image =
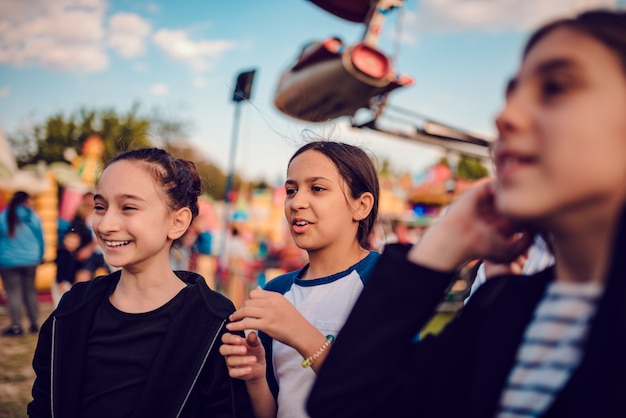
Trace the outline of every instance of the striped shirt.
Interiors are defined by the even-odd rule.
[[[529,275],[539,272],[554,264],[554,258],[545,240],[538,234],[535,235],[533,243],[529,250],[528,257],[523,267],[522,274]]]
[[[539,417],[547,410],[579,364],[584,353],[586,339],[590,323],[595,313],[597,302],[602,292],[602,286],[596,283],[575,284],[567,283],[553,283],[548,286],[546,293],[536,309],[532,320],[529,324],[517,353],[516,361],[510,373],[502,394],[497,418]]]
[[[553,265],[554,263],[554,257],[548,247],[547,243],[543,240],[539,234],[535,234],[533,244],[529,247],[528,257],[522,269],[522,275],[531,275],[543,270]],[[474,294],[478,287],[486,282],[485,268],[484,263],[481,263],[471,287],[470,294],[465,298],[465,303],[469,302],[470,297]]]

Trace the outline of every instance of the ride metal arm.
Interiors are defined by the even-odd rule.
[[[493,139],[469,133],[464,131],[429,119],[417,113],[386,104],[375,117],[363,122],[358,122],[353,118],[351,127],[362,129],[369,129],[399,138],[437,146],[447,150],[457,151],[462,154],[479,158],[486,159],[490,157],[490,149]]]

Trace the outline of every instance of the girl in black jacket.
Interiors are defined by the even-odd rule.
[[[177,159],[161,149],[149,148],[126,152],[113,159],[103,172],[96,189],[93,228],[108,264],[120,268],[118,272],[76,285],[63,296],[58,307],[43,325],[32,365],[37,375],[32,391],[34,400],[28,406],[29,417],[252,417],[250,402],[243,382],[231,379],[224,360],[218,351],[220,339],[234,307],[229,300],[208,288],[203,278],[193,273],[171,271],[169,253],[172,242],[183,235],[198,212],[197,199],[201,192],[201,183],[193,162]]]
[[[439,417],[624,417],[623,401],[626,388],[626,262],[624,256],[626,249],[626,52],[626,13],[592,10],[574,18],[557,21],[538,30],[528,42],[519,71],[507,87],[505,106],[495,121],[500,135],[494,146],[496,181],[480,183],[451,205],[447,214],[426,231],[418,245],[403,250],[385,252],[322,367],[307,404],[312,417],[389,417],[412,416]],[[557,262],[554,267],[529,277],[513,276],[493,278],[480,288],[457,317],[440,334],[417,343],[412,339],[433,313],[456,269],[471,258],[486,258],[501,262],[513,260],[526,249],[537,229],[548,235]]]

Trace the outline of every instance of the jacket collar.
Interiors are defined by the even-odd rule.
[[[105,293],[111,293],[119,281],[122,272],[119,270],[104,276],[99,276],[88,282],[78,283],[72,287],[72,291],[62,300],[55,312],[55,317],[60,318],[81,309],[86,305],[93,303],[93,301],[103,297]],[[226,317],[233,311],[227,302],[217,303],[214,293],[208,287],[203,277],[193,272],[185,271],[175,271],[174,273],[184,282],[188,284],[203,283],[199,288],[206,307],[220,317]]]

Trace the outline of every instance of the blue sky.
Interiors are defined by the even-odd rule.
[[[112,107],[123,114],[137,101],[146,115],[155,107],[170,117],[190,122],[190,140],[204,156],[227,170],[233,126],[234,104],[230,101],[238,72],[256,68],[252,101],[242,106],[235,169],[248,177],[282,181],[288,158],[300,144],[304,130],[363,146],[380,160],[388,159],[396,170],[418,172],[435,162],[442,154],[440,149],[366,131],[350,129],[345,118],[326,124],[304,123],[282,114],[273,107],[273,97],[280,74],[294,61],[300,49],[306,42],[339,35],[348,45],[359,41],[365,28],[360,24],[344,21],[303,0],[190,1],[186,0],[1,0],[0,5],[0,124],[9,135],[60,112],[68,116],[83,106],[97,108]],[[493,136],[493,118],[502,103],[504,85],[515,71],[524,41],[533,28],[549,19],[595,6],[623,7],[621,0],[406,0],[402,12],[396,11],[386,20],[378,47],[390,55],[398,51],[394,69],[415,78],[415,84],[390,93],[389,103],[465,130]]]

